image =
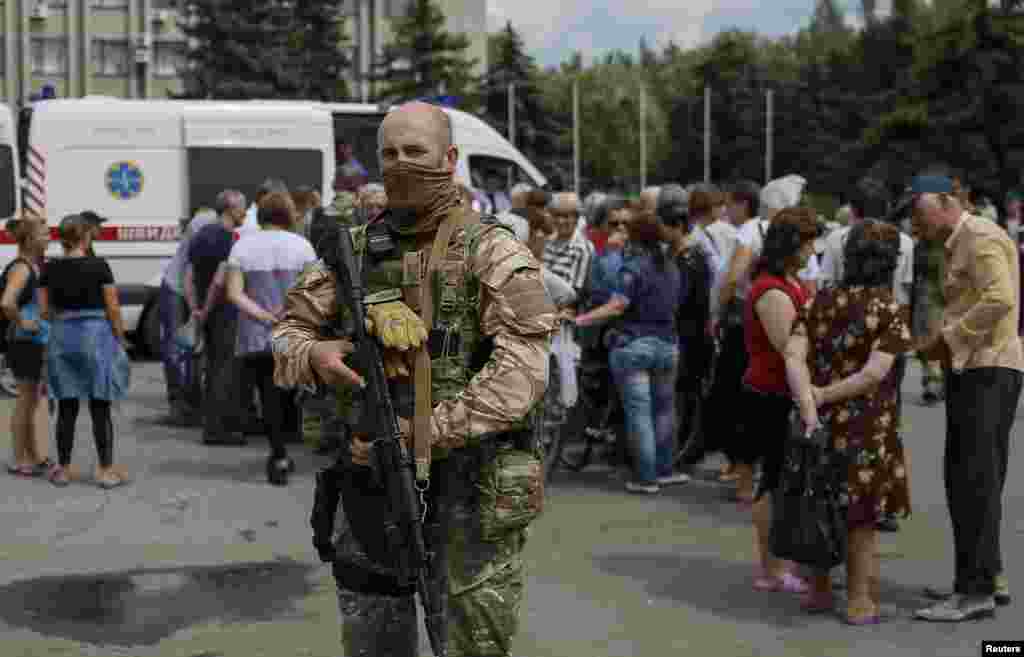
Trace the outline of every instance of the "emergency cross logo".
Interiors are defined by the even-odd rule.
[[[144,177],[140,168],[135,162],[123,161],[112,164],[108,169],[106,175],[106,186],[111,195],[120,200],[128,200],[140,194],[144,183]]]

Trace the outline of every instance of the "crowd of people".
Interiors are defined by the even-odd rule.
[[[531,230],[549,218],[555,229],[540,252],[544,269],[573,289],[560,306],[562,318],[576,327],[581,346],[554,343],[545,410],[550,432],[559,432],[566,418],[566,397],[558,388],[573,382],[557,372],[566,362],[559,350],[577,348],[583,366],[595,360],[607,365],[623,413],[628,492],[654,495],[664,486],[686,483],[694,467],[716,452],[725,456],[719,481],[736,483],[736,502],[751,511],[759,564],[754,589],[802,594],[807,612],[831,610],[834,603],[830,573],[804,569],[774,557],[771,550],[772,494],[778,487],[786,440],[797,417],[808,427],[825,427],[833,448],[850,458],[841,498],[847,519],[848,622],[858,626],[879,621],[877,531],[899,531],[898,517],[910,514],[907,456],[900,437],[902,389],[908,358],[916,354],[923,366],[922,401],[927,407],[947,398],[947,490],[957,552],[954,591],[927,590],[938,603],[915,614],[926,621],[958,621],[987,614],[1010,599],[999,551],[999,507],[1007,460],[1006,445],[1020,393],[1019,247],[990,205],[978,208],[957,174],[938,165],[917,176],[901,197],[891,197],[883,184],[865,178],[851,189],[836,221],[828,221],[802,202],[806,180],[794,174],[766,183],[667,185],[645,190],[636,201],[594,191],[582,204],[574,194],[555,194],[548,203],[525,204]],[[967,434],[985,434],[979,445],[969,446]],[[972,502],[985,513],[967,512]]]
[[[533,255],[562,327],[554,333],[543,416],[547,433],[560,431],[575,400],[573,379],[578,362],[602,361],[623,408],[628,491],[647,495],[689,481],[691,469],[716,452],[725,456],[720,481],[736,483],[736,502],[751,512],[759,564],[753,587],[758,591],[802,594],[807,612],[826,611],[834,605],[830,573],[804,570],[771,554],[772,495],[783,467],[783,446],[796,416],[808,427],[825,426],[833,446],[848,453],[851,463],[844,489],[848,528],[848,623],[859,625],[878,623],[877,529],[898,530],[897,517],[911,513],[907,461],[900,435],[902,382],[910,355],[922,360],[924,403],[947,402],[946,484],[957,556],[953,591],[932,590],[938,604],[917,613],[923,620],[956,621],[991,613],[1010,598],[999,551],[1000,499],[1006,472],[1008,438],[1021,388],[1019,248],[994,218],[981,216],[956,174],[934,168],[913,179],[903,203],[869,180],[854,185],[836,222],[826,221],[802,201],[807,180],[794,174],[765,183],[666,185],[645,190],[636,200],[596,191],[585,199],[517,184],[506,196],[495,181],[484,193],[460,185],[457,204],[495,215]],[[324,221],[373,226],[389,206],[384,185],[361,180],[358,188],[340,190],[328,209],[314,188],[288,189],[281,181],[267,180],[251,204],[237,189],[220,192],[213,209],[196,212],[164,274],[161,292],[162,354],[172,421],[201,427],[204,445],[241,445],[254,433],[268,435],[267,479],[284,486],[295,467],[286,445],[308,440],[328,452],[340,447],[346,429],[330,406],[316,406],[276,380],[271,331],[285,316],[286,299],[295,281],[319,259],[313,246]],[[90,251],[98,219],[85,213],[62,218],[58,229],[65,256],[44,261],[49,234],[45,219],[27,214],[10,223],[19,252],[3,273],[2,311],[11,324],[9,360],[19,383],[12,428],[15,448],[14,475],[45,476],[58,487],[68,484],[79,400],[88,399],[98,457],[97,484],[110,488],[127,482],[127,473],[115,464],[111,404],[124,397],[130,379],[124,330],[110,266]],[[44,398],[56,400],[57,460],[49,458]]]

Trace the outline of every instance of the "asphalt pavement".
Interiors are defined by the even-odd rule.
[[[80,417],[75,459],[84,479],[60,490],[45,482],[0,474],[0,657],[96,655],[143,657],[339,657],[341,650],[333,581],[308,544],[313,471],[324,460],[303,447],[292,448],[299,469],[286,489],[265,484],[266,440],[256,437],[245,447],[204,447],[197,431],[160,425],[165,410],[160,365],[136,363],[130,397],[115,408],[116,460],[128,468],[133,484],[105,492],[89,481],[96,460],[87,412]],[[969,657],[980,654],[981,640],[1024,640],[1022,603],[1000,609],[995,619],[938,627],[910,619],[925,585],[949,585],[952,575],[951,537],[941,478],[944,420],[942,407],[920,407],[917,371],[912,368],[906,380],[904,440],[910,454],[913,513],[896,534],[882,534],[881,549],[883,624],[874,627],[848,628],[835,616],[806,616],[794,596],[753,592],[753,536],[749,516],[728,499],[733,490],[704,477],[651,498],[629,495],[615,470],[597,465],[577,474],[561,474],[549,488],[545,515],[533,525],[527,553],[529,570],[521,631],[514,644],[514,657],[658,657],[671,654],[739,657],[876,655]],[[1024,592],[1024,459],[1016,425],[1005,502],[1003,550],[1011,583]],[[8,454],[10,400],[0,400],[1,434]]]

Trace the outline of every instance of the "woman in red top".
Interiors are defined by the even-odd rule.
[[[744,397],[742,407],[748,416],[757,418],[757,425],[737,446],[736,470],[739,477],[739,494],[741,502],[753,505],[753,518],[761,571],[754,584],[756,590],[804,593],[807,584],[792,574],[789,564],[771,556],[769,550],[771,511],[770,491],[777,486],[782,465],[783,449],[789,426],[789,416],[793,406],[788,384],[784,354],[798,310],[806,306],[810,298],[797,276],[814,252],[814,241],[819,232],[815,213],[812,209],[797,207],[780,211],[764,236],[764,245],[747,300],[745,323],[746,346],[750,357],[744,380]],[[756,497],[753,488],[753,466],[762,462],[762,479]]]

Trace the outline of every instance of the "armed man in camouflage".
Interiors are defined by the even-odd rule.
[[[509,229],[461,204],[453,178],[457,157],[450,121],[441,109],[422,103],[409,103],[389,113],[379,129],[379,153],[390,208],[374,224],[350,229],[367,294],[367,325],[383,346],[385,368],[401,428],[416,454],[418,476],[424,452],[430,459],[430,506],[443,509],[445,527],[440,551],[445,553],[448,655],[455,657],[506,657],[516,628],[524,584],[522,553],[528,523],[539,513],[543,498],[543,477],[534,446],[521,444],[534,408],[543,396],[550,338],[555,326],[555,310],[544,291],[539,264]],[[376,512],[381,494],[368,474],[373,436],[353,435],[338,465],[346,479],[332,553],[320,557],[333,560],[341,611],[346,656],[411,657],[417,656],[417,617],[412,590],[399,584],[388,558],[368,544],[366,527],[384,524]],[[350,426],[357,426],[363,377],[343,362],[354,347],[347,339],[324,337],[346,312],[338,307],[335,274],[322,261],[304,273],[288,295],[285,317],[274,328],[275,379],[280,386],[328,385],[349,402]]]

